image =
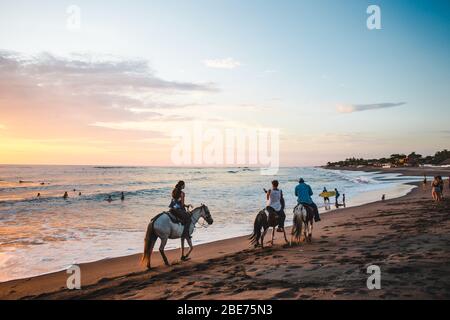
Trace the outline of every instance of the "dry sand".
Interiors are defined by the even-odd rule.
[[[139,255],[110,259],[81,265],[82,277],[82,289],[70,291],[64,288],[68,274],[60,272],[22,280],[11,281],[0,284],[0,299],[176,299],[450,299],[450,199],[440,203],[431,202],[429,186],[426,191],[420,186],[404,197],[331,212],[324,215],[321,223],[315,225],[312,244],[303,243],[298,246],[283,246],[282,234],[276,233],[277,240],[273,248],[253,249],[245,236],[196,246],[189,262],[179,262],[180,249],[169,251],[169,260],[175,263],[170,267],[163,266],[159,253],[154,252],[153,261],[156,268],[148,271],[139,266]],[[368,290],[366,285],[367,277],[367,266],[377,264],[381,269],[381,290]]]

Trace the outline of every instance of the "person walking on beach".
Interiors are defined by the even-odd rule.
[[[425,174],[424,173],[423,185],[423,189],[426,190],[427,184],[427,178]]]
[[[124,192],[121,192],[121,201],[124,201],[125,199]]]
[[[442,176],[438,176],[439,189],[440,193],[440,200],[443,200],[444,198],[443,191],[444,193],[444,182],[442,178]]]
[[[313,192],[311,188],[308,184],[306,184],[303,178],[299,178],[299,183],[296,187],[295,190],[295,195],[297,198],[297,203],[309,208],[313,209],[315,222],[321,221],[317,206],[313,201],[311,197],[313,194]]]
[[[268,191],[264,190],[266,193],[267,205],[266,209],[270,212],[274,212],[279,218],[279,222],[277,232],[283,232],[285,220],[286,216],[284,211],[285,203],[282,190],[278,189],[279,183],[276,179],[272,183],[272,188]]]
[[[338,188],[333,189],[335,190],[335,197],[336,205],[337,207],[339,203],[338,200],[340,196],[340,194],[337,189]]]
[[[183,223],[184,227],[182,237],[186,239],[189,238],[189,231],[191,220],[190,214],[186,211],[186,207],[189,207],[189,205],[185,205],[185,194],[182,190],[186,187],[184,181],[179,181],[174,188],[172,192],[172,199],[169,208],[171,209],[170,212],[174,215]]]
[[[68,192],[66,191],[63,196],[64,199],[67,199],[68,197]]]
[[[431,186],[432,186],[432,196],[433,200],[439,202],[441,199],[440,183],[438,178],[439,177],[435,176]]]
[[[330,200],[329,197],[324,197],[324,201],[325,203],[328,202],[329,204]],[[324,194],[325,193],[328,192],[325,186],[323,189]]]

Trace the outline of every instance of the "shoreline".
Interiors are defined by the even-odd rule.
[[[450,167],[437,167],[439,166],[431,167],[407,167],[385,168],[380,168],[369,166],[364,166],[359,168],[355,167],[332,167],[322,166],[321,168],[329,170],[355,171],[365,172],[369,172],[390,173],[399,174],[405,176],[421,176],[423,177],[425,173],[427,177],[440,175],[445,179],[450,177]]]
[[[328,206],[328,209],[317,201],[319,211],[321,215],[327,215],[336,211],[340,211],[345,209],[373,203],[379,201],[383,193],[389,194],[389,199],[398,198],[408,194],[414,187],[414,182],[408,181],[410,182],[399,181],[395,187],[385,187],[387,189],[367,191],[362,193],[348,201],[348,198],[345,207],[340,203],[340,207],[336,207],[332,201]],[[9,279],[4,281],[0,281],[0,285],[6,283],[13,281],[17,281],[46,276],[58,273],[65,273],[69,265],[66,267],[60,267],[44,273],[25,275],[21,277]],[[125,259],[140,255],[140,253],[127,253],[125,254],[81,261],[75,264],[77,265],[84,266],[103,261],[109,261],[117,259]],[[228,235],[222,238],[203,241],[193,245],[196,246],[205,245],[237,238],[248,237],[249,233],[241,232]],[[180,245],[178,244],[174,249],[173,245],[171,248],[166,246],[166,252],[180,250]],[[289,212],[287,215],[286,226],[290,227],[292,223]],[[157,247],[155,245],[155,251],[158,255]],[[378,197],[374,197],[376,193]],[[1,289],[0,291],[0,298],[1,296]]]
[[[83,298],[98,298],[105,299],[116,298],[112,295],[100,296],[90,296],[90,292],[97,287],[107,286],[113,293],[115,287],[121,287],[121,281],[132,278],[164,277],[175,269],[182,273],[184,269],[191,269],[198,265],[207,264],[214,260],[222,261],[234,256],[253,254],[258,255],[265,252],[260,249],[254,249],[250,247],[247,235],[228,239],[215,241],[195,246],[192,256],[192,260],[182,263],[178,262],[181,249],[173,249],[165,252],[171,262],[175,262],[174,266],[168,267],[162,266],[162,260],[158,252],[154,252],[153,259],[154,270],[147,271],[139,265],[140,254],[111,258],[80,264],[82,276],[82,290],[70,292],[64,289],[68,275],[64,270],[33,277],[8,281],[0,283],[0,299],[41,298],[59,299],[72,297]],[[322,239],[329,237],[324,235],[327,229],[332,228],[332,225],[341,223],[359,213],[360,214],[378,210],[380,206],[384,206],[400,201],[420,198],[425,200],[422,188],[416,187],[406,195],[383,202],[379,201],[330,211],[325,215],[324,223],[315,226],[314,239]],[[277,233],[276,247],[265,249],[269,252],[288,250],[281,245],[281,234]],[[120,298],[153,299],[165,298],[163,296],[148,296],[142,297],[138,295],[128,297],[124,295]],[[231,298],[226,296],[220,295],[212,298]],[[263,295],[255,297],[263,299],[270,298]],[[305,250],[309,249],[309,245],[301,245]],[[328,298],[324,295],[310,298]],[[408,183],[417,186],[419,183]],[[202,298],[199,294],[195,298]],[[343,234],[334,234],[338,237]],[[235,268],[239,265],[235,262]]]

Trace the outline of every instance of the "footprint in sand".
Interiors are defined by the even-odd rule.
[[[185,298],[182,299],[189,299],[196,296],[200,295],[204,292],[198,291],[190,293],[183,297]]]

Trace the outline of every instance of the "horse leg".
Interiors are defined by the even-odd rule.
[[[272,233],[271,246],[273,246],[274,242],[275,231],[275,227],[272,227]]]
[[[304,222],[303,227],[304,231],[303,229],[303,242],[308,240],[307,239],[308,226],[307,222]]]
[[[265,228],[261,236],[261,247],[264,248],[264,238],[267,232],[268,228]]]
[[[166,266],[168,266],[170,265],[166,256],[164,252],[164,249],[168,239],[166,238],[161,238],[161,242],[159,250],[162,257]]]
[[[286,243],[289,244],[290,244],[288,240],[286,235],[285,228],[283,228],[284,238]]]
[[[181,241],[181,260],[184,261],[186,257],[184,256],[185,246],[185,240],[182,236]]]
[[[189,259],[190,258],[188,258],[191,253],[193,250],[193,246],[191,238],[188,238],[187,241],[189,246],[189,250],[184,259],[185,261]]]

